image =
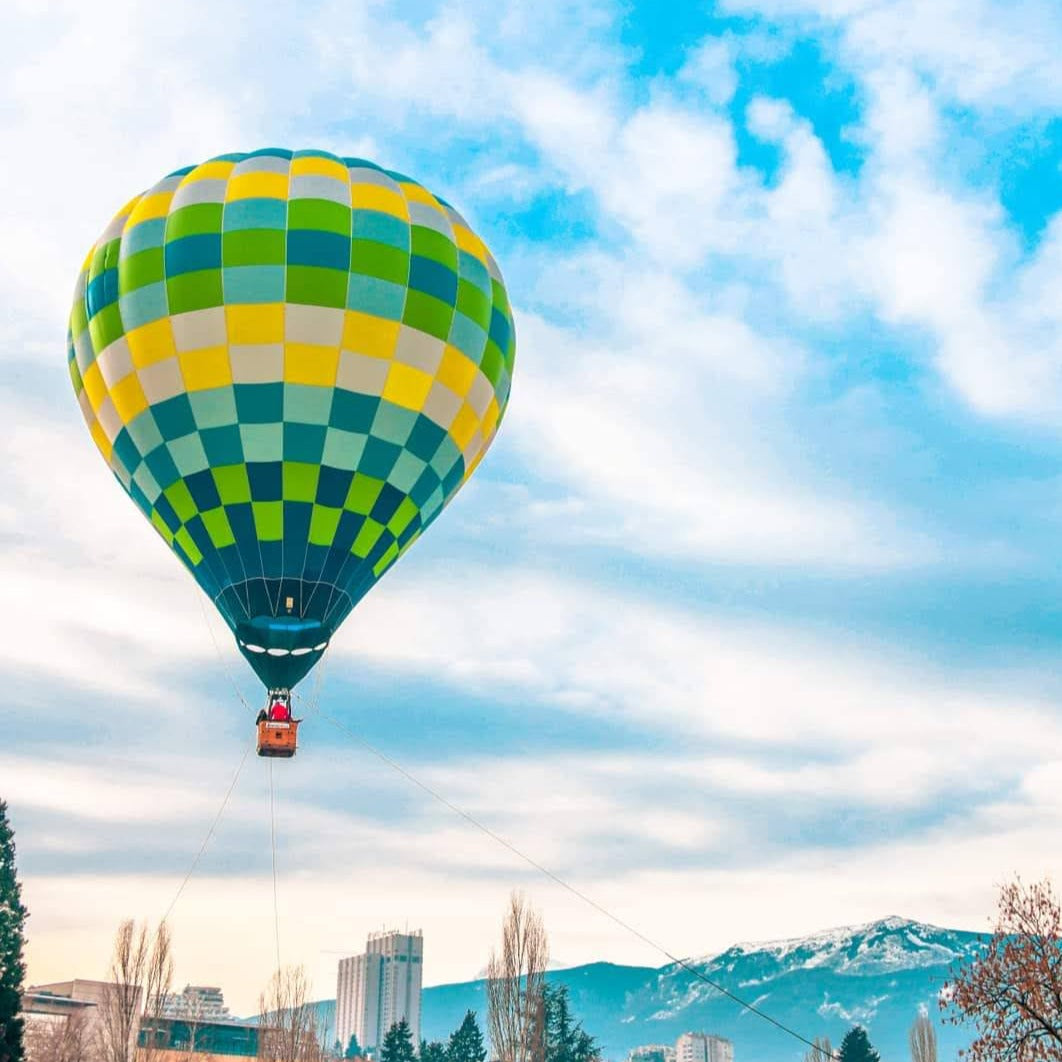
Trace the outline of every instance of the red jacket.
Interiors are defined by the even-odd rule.
[[[269,713],[269,717],[271,721],[290,721],[290,708],[282,702],[277,701],[271,707]]]

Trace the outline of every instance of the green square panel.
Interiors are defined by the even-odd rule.
[[[351,484],[344,506],[347,510],[367,516],[372,510],[379,496],[384,484],[382,480],[360,474],[356,474]]]
[[[252,502],[252,508],[257,536],[261,541],[280,541],[283,537],[283,501],[270,501],[268,502]]]
[[[363,558],[367,557],[386,529],[377,521],[367,517],[352,546],[351,552],[357,556]]]
[[[407,252],[375,241],[354,239],[351,244],[351,272],[373,277],[404,286],[409,282],[410,257]]]
[[[224,508],[219,507],[200,514],[201,518],[213,545],[220,549],[235,543],[235,538]]]
[[[222,502],[225,506],[234,504],[250,502],[252,496],[246,466],[242,465],[223,466],[212,469],[212,474]]]
[[[335,508],[314,504],[310,523],[309,540],[312,544],[328,547],[332,544],[343,510]]]
[[[218,203],[193,204],[179,208],[167,216],[165,238],[167,242],[186,236],[219,233],[222,228],[223,203]]]
[[[285,300],[291,303],[339,308],[345,307],[348,281],[348,273],[339,270],[314,266],[287,265]]]
[[[222,238],[222,264],[227,267],[263,265],[284,265],[286,258],[286,232],[270,229],[250,229],[244,230],[225,231]]]
[[[164,495],[171,505],[181,523],[187,523],[198,511],[190,492],[183,480],[178,480],[164,491]]]
[[[110,304],[104,308],[89,321],[89,330],[93,348],[97,354],[112,342],[124,334],[124,330],[117,304]]]
[[[118,267],[119,290],[124,293],[143,287],[149,284],[161,282],[165,279],[164,254],[162,247],[147,249],[122,259]]]
[[[447,340],[453,316],[453,308],[435,297],[411,289],[407,294],[403,319],[403,323],[443,340]]]
[[[320,468],[316,465],[297,462],[285,461],[283,465],[283,498],[287,501],[313,502],[316,496]]]
[[[309,198],[305,199],[290,199],[288,205],[288,228],[293,229],[303,229],[328,232],[346,236],[351,233],[351,208],[335,202],[321,199]]]
[[[373,573],[378,579],[383,573],[397,558],[399,554],[399,548],[396,542],[392,542],[385,552],[373,566]]]
[[[451,267],[456,272],[458,268],[458,249],[451,239],[435,230],[424,226],[414,225],[411,228],[411,252],[416,255],[421,255]]]
[[[187,273],[167,279],[166,286],[170,315],[223,305],[222,273],[220,269],[207,269]]]
[[[407,497],[402,501],[387,525],[387,530],[397,538],[402,533],[418,513],[416,505]]]

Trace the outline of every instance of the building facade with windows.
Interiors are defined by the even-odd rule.
[[[675,1050],[676,1062],[733,1062],[733,1045],[730,1040],[701,1032],[689,1032],[681,1035],[676,1042]]]
[[[377,1054],[390,1027],[404,1020],[409,1024],[415,1046],[420,1042],[423,939],[421,930],[410,933],[387,931],[369,935],[364,954],[340,960],[337,979],[336,1036],[344,1050],[353,1034],[363,1051]]]

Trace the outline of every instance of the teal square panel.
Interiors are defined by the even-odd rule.
[[[348,431],[333,427],[329,427],[326,432],[322,459],[322,464],[349,471],[356,470],[363,454],[368,435]]]
[[[418,418],[418,413],[395,405],[385,400],[381,400],[380,405],[373,422],[371,432],[373,436],[398,445],[404,445],[408,439]]]
[[[353,273],[349,277],[346,308],[375,315],[389,320],[398,321],[402,320],[407,290],[405,286],[365,275]]]
[[[271,462],[283,460],[284,443],[282,423],[241,424],[239,429],[245,458],[247,462]]]
[[[194,433],[169,441],[167,445],[170,453],[182,477],[186,477],[209,468],[208,459],[198,434]]]
[[[286,383],[284,389],[283,417],[285,421],[306,424],[324,426],[328,425],[333,399],[334,389],[310,385]]]
[[[224,267],[221,272],[226,303],[249,304],[276,303],[284,301],[285,285],[285,267],[280,265]]]
[[[197,427],[201,429],[218,427],[236,424],[238,419],[233,386],[228,386],[189,393],[189,400]]]
[[[403,450],[396,461],[388,477],[388,482],[405,494],[409,494],[420,477],[426,467],[426,462],[416,456],[407,450]]]

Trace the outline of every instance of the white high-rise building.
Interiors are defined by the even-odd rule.
[[[362,1050],[377,1053],[389,1028],[404,1019],[409,1025],[415,1046],[419,1045],[420,1030],[423,944],[422,932],[418,930],[412,933],[393,931],[370,934],[364,954],[340,960],[337,980],[336,1035],[344,1049],[354,1034]]]
[[[689,1032],[680,1036],[676,1042],[676,1062],[733,1062],[733,1043],[727,1039],[703,1033]]]

